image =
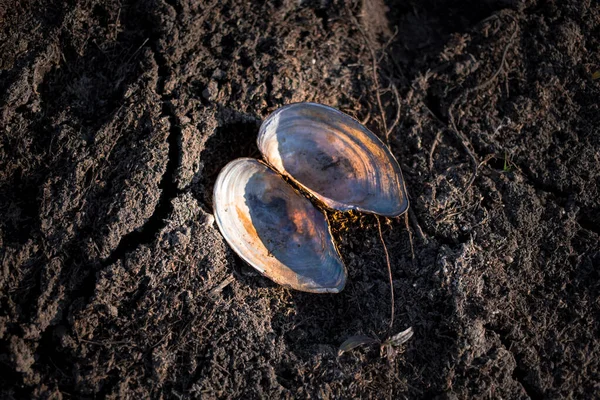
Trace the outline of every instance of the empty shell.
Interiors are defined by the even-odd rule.
[[[258,146],[266,161],[282,174],[290,178],[330,208],[343,211],[356,210],[392,217],[400,215],[406,211],[409,205],[400,167],[392,154],[376,135],[351,117],[331,107],[313,103],[298,103],[281,108],[269,116],[261,126],[258,137]]]
[[[346,269],[334,244],[325,215],[311,204],[309,200],[298,193],[278,174],[257,160],[242,158],[233,161],[226,165],[217,178],[214,189],[214,198],[215,218],[224,237],[237,254],[256,269],[277,283],[294,289],[311,292],[328,292],[337,293],[343,289],[346,279]]]

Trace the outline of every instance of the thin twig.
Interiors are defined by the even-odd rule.
[[[367,113],[366,117],[361,121],[360,120],[361,124],[366,126],[367,122],[370,120],[371,116],[371,108],[370,103],[367,103],[368,110]]]
[[[401,102],[399,94],[397,89],[395,85],[393,83],[392,85],[392,89],[395,96],[396,102],[396,116],[394,121],[390,128],[386,131],[386,141],[389,147],[389,136],[393,131],[398,124],[400,120],[401,116]]]
[[[363,125],[366,125],[370,119],[371,115],[370,117],[370,113],[369,115],[368,113],[364,120],[363,120],[359,122]]]
[[[438,131],[434,140],[432,144],[432,146],[429,153],[429,169],[432,174],[433,172],[433,156],[437,146],[441,138],[442,131]]]
[[[471,159],[473,170],[472,176],[462,192],[466,192],[470,187],[474,181],[477,175],[478,169],[478,161],[476,157],[470,148],[471,145],[469,139],[463,135],[461,131],[458,130],[453,113],[453,109],[455,105],[456,99],[451,105],[448,112],[449,116],[450,126],[451,130],[460,141],[465,151]]]
[[[384,129],[383,131],[387,133],[387,125],[385,112],[382,104],[381,97],[379,92],[380,88],[378,76],[378,69],[377,58],[374,50],[366,34],[358,22],[355,17],[352,17],[354,23],[357,28],[361,33],[365,41],[367,47],[371,53],[372,61],[373,79],[375,87],[375,91],[378,104]]]
[[[211,297],[215,297],[215,296],[223,291],[223,289],[233,282],[235,279],[233,275],[231,275],[226,278],[216,287],[209,292],[209,296]]]
[[[149,38],[146,38],[143,42],[135,51],[126,61],[125,64],[129,63],[143,47],[149,40]]]
[[[414,261],[415,257],[412,232],[409,225],[409,214],[407,211],[404,216],[405,224],[405,226],[408,232],[409,236],[409,241],[410,243],[412,260]]]
[[[375,52],[369,44],[369,48],[371,52],[373,60],[373,77],[375,85],[376,90],[376,96],[383,124],[384,132],[387,132],[387,125],[385,112],[383,107],[379,90],[380,87],[378,78],[378,74],[377,72],[378,68],[375,57]],[[366,37],[365,38],[367,41]]]
[[[418,237],[423,243],[428,244],[429,240],[428,239],[425,235],[419,223],[415,213],[414,209],[409,209],[408,212],[409,218]]]
[[[467,153],[471,159],[473,171],[472,175],[464,189],[463,192],[467,191],[473,183],[477,175],[479,162],[470,148],[472,145],[468,139],[457,127],[457,125],[453,112],[460,99],[463,104],[470,93],[484,89],[493,83],[493,82],[503,70],[506,62],[506,58],[508,51],[514,42],[514,40],[518,31],[518,27],[516,26],[504,50],[499,67],[489,79],[483,83],[473,88],[467,88],[464,92],[453,101],[448,110],[449,119],[451,131],[458,137]]]
[[[388,250],[383,237],[380,219],[378,215],[376,217],[380,239],[385,253],[388,271],[390,288],[391,302],[391,316],[389,329],[392,330],[394,321],[395,307],[393,281],[391,266]]]
[[[492,76],[485,82],[473,88],[467,89],[466,94],[483,89],[490,85],[498,76],[503,70],[505,65],[508,51],[513,44],[518,31],[518,27],[515,27],[514,31],[511,35],[509,41],[504,49],[500,64],[498,68]]]
[[[387,41],[385,45],[383,46],[382,50],[382,54],[379,59],[378,62],[382,62],[381,61],[387,54],[387,49],[398,34],[398,26],[395,26],[395,30],[393,34]]]

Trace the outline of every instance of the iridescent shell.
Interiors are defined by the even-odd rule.
[[[332,237],[325,215],[285,180],[282,175],[288,178],[327,207],[341,211],[356,210],[393,217],[405,212],[409,205],[400,167],[388,148],[368,129],[352,118],[330,107],[312,103],[298,103],[281,108],[272,114],[261,126],[258,137],[258,146],[268,165],[252,159],[240,159],[230,162],[220,173],[214,186],[214,204],[215,218],[222,233],[234,251],[253,267],[277,283],[299,290],[311,292],[340,292],[344,287],[347,273]]]
[[[300,194],[277,173],[257,160],[242,158],[233,161],[226,165],[219,175],[214,187],[214,204],[215,218],[224,237],[237,254],[257,270],[277,283],[298,290],[317,293],[328,292],[336,293],[342,290],[346,281],[346,270],[331,235],[328,223],[324,214],[312,205],[310,201]]]
[[[355,210],[392,217],[400,215],[406,211],[409,205],[400,167],[392,154],[379,138],[353,118],[331,107],[313,103],[296,103],[277,110],[266,119],[260,129],[258,137],[258,146],[265,160],[280,173],[289,178],[330,208],[342,211]]]

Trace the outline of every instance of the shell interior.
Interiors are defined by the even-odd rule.
[[[252,159],[245,158],[232,161],[219,173],[214,189],[215,217],[219,227],[228,243],[246,262],[277,283],[299,290],[311,292],[338,292],[343,289],[346,279],[346,269],[334,244],[325,215],[313,206],[311,202],[296,191],[278,174],[262,163]]]
[[[290,178],[330,208],[343,211],[356,210],[392,217],[400,215],[406,211],[409,205],[400,167],[392,154],[376,135],[351,117],[333,108],[315,103],[296,103],[282,108],[270,115],[260,128],[258,139],[258,146],[266,161],[282,174]]]

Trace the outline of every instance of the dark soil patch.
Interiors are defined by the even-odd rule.
[[[69,2],[49,1],[0,3],[0,366],[0,391],[3,398],[62,397],[213,398],[598,398],[600,347],[600,157],[600,78],[600,6],[594,1],[330,1],[200,2],[183,0],[97,1]],[[276,108],[296,101],[315,101],[331,105],[362,120],[383,138],[399,113],[399,122],[389,134],[390,147],[400,162],[411,198],[409,232],[404,217],[384,222],[384,237],[390,251],[396,297],[395,325],[388,333],[390,302],[385,258],[374,216],[342,214],[333,216],[335,236],[350,274],[345,290],[337,295],[318,296],[279,288],[247,267],[225,244],[211,216],[213,184],[221,168],[236,157],[259,157],[255,140],[261,121]],[[411,326],[416,335],[393,355],[382,356],[376,347],[361,348],[337,357],[338,346],[353,334],[384,338]],[[374,78],[372,53],[377,57],[377,86]]]

